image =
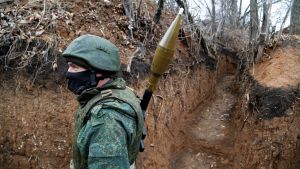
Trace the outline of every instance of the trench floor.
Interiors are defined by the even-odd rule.
[[[234,141],[234,137],[236,130],[231,123],[230,116],[231,118],[231,113],[236,102],[236,96],[232,92],[232,84],[233,86],[234,76],[230,75],[226,75],[221,79],[216,87],[216,91],[214,95],[210,97],[203,103],[196,108],[194,113],[192,113],[191,119],[187,120],[183,132],[184,142],[175,155],[172,164],[172,168],[177,169],[228,169],[232,168],[230,151],[233,146]]]

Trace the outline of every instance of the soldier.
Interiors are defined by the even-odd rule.
[[[75,129],[73,147],[73,158],[71,164],[71,168],[78,169],[129,169],[130,165],[134,164],[138,153],[144,121],[143,113],[140,107],[140,101],[132,91],[127,87],[124,80],[116,76],[120,68],[120,62],[119,49],[109,41],[103,38],[92,35],[83,35],[72,41],[63,54],[67,61],[69,67],[65,77],[68,79],[68,89],[77,95],[80,106],[75,115]]]

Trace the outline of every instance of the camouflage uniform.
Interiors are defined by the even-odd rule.
[[[75,134],[73,148],[73,163],[75,169],[83,169],[87,168],[92,169],[127,169],[135,160],[138,153],[141,136],[141,132],[143,124],[143,114],[138,103],[139,101],[130,89],[126,87],[124,80],[119,78],[111,82],[101,88],[96,88],[90,89],[81,94],[78,98],[81,106],[76,113]]]
[[[67,72],[65,76],[69,79],[68,87],[74,94],[79,94],[78,99],[80,106],[75,115],[75,130],[73,146],[73,160],[71,167],[78,169],[129,169],[129,167],[135,160],[138,154],[144,120],[143,113],[140,107],[140,101],[132,91],[127,87],[123,79],[110,77],[110,75],[119,71],[120,67],[120,62],[119,49],[109,41],[100,37],[92,35],[83,35],[72,41],[63,54],[67,61],[88,69],[84,73],[80,72]],[[96,87],[98,82],[96,73],[101,73],[103,77],[109,77],[111,80],[101,87]],[[88,76],[84,75],[88,72]]]

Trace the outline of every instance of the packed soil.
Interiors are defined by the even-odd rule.
[[[299,168],[299,149],[300,127],[299,101],[292,105],[286,112],[284,116],[266,120],[260,119],[252,112],[240,106],[242,98],[235,88],[236,84],[236,69],[226,56],[221,55],[217,69],[213,71],[208,69],[205,65],[197,65],[193,67],[182,66],[174,67],[173,73],[163,77],[149,107],[146,123],[148,131],[145,152],[140,153],[137,163],[138,168],[152,169],[163,168],[193,168],[205,169],[214,168],[218,169],[265,168],[295,169]],[[69,163],[71,156],[72,133],[73,123],[73,112],[77,106],[74,95],[69,92],[64,84],[58,85],[50,80],[44,79],[40,85],[32,86],[32,81],[25,76],[4,74],[1,77],[1,95],[0,150],[0,158],[1,168],[9,169],[24,168],[69,168]],[[130,87],[135,88],[140,96],[147,83],[147,80],[139,80],[138,83],[131,83]]]
[[[265,61],[258,64],[254,66],[251,73],[257,81],[265,86],[270,87],[274,87],[279,88],[281,87],[288,88],[292,86],[297,86],[300,82],[300,50],[299,45],[290,45],[283,48],[276,48],[268,53],[265,57]],[[294,43],[299,43],[299,41]]]
[[[198,56],[190,56],[184,44],[178,41],[178,46],[174,61],[168,70],[161,79],[150,103],[146,119],[147,136],[145,142],[146,147],[145,152],[140,153],[136,163],[138,169],[212,169],[300,169],[300,116],[299,89],[300,75],[299,52],[300,46],[298,37],[284,41],[273,49],[268,49],[261,62],[251,67],[249,75],[254,85],[245,90],[240,90],[239,72],[238,57],[223,53],[219,53],[213,58],[202,53]],[[115,43],[120,49],[123,70],[125,66],[131,70],[123,71],[124,77],[128,82],[129,87],[134,88],[140,97],[146,87],[150,69],[149,68],[156,43],[175,15],[165,11],[160,24],[156,25],[150,25],[155,9],[149,2],[141,5],[141,11],[148,10],[135,26],[134,39],[128,37],[128,19],[125,14],[121,1],[78,1],[74,3],[66,1],[59,3],[47,1],[45,5],[51,13],[46,13],[43,19],[37,14],[32,18],[32,10],[43,10],[43,1],[22,1],[20,16],[25,18],[19,28],[25,31],[24,35],[43,40],[31,42],[15,41],[13,48],[9,46],[0,46],[1,63],[0,78],[0,168],[7,169],[35,168],[56,169],[68,169],[70,164],[73,133],[73,113],[77,107],[76,97],[67,90],[63,73],[66,68],[65,62],[58,57],[61,52],[71,40],[80,35],[90,33],[105,37]],[[50,56],[45,59],[47,63],[40,65],[23,60],[22,65],[15,64],[20,53],[26,52],[27,56],[33,52],[39,53],[44,56],[46,48]],[[14,4],[9,4],[4,11],[7,22],[14,20],[13,14]],[[4,30],[3,37],[13,34],[23,34],[18,30]],[[138,50],[142,42],[147,42],[145,52]],[[17,49],[18,45],[23,46],[29,45],[24,52],[22,48],[14,51],[10,49]],[[135,51],[140,54],[132,58]],[[10,50],[10,60],[6,53]],[[26,29],[38,26],[43,28]],[[17,65],[18,70],[10,68]],[[39,66],[39,71],[32,71]],[[74,17],[79,11],[81,15]]]
[[[235,111],[233,119],[238,132],[235,143],[234,150],[234,168],[242,168],[249,169],[253,168],[280,169],[296,169],[300,168],[300,103],[299,99],[300,97],[299,89],[300,79],[300,44],[300,40],[298,36],[293,36],[285,41],[280,41],[277,48],[269,50],[266,52],[262,62],[254,66],[251,70],[254,80],[254,92],[250,93],[250,103],[254,96],[255,104],[251,103],[251,107],[252,111],[242,109],[243,105],[236,106],[240,112]],[[245,94],[247,100],[249,95]]]
[[[1,85],[0,89],[1,99],[0,110],[1,108],[0,135],[0,160],[1,168],[7,169],[36,168],[68,168],[71,154],[73,116],[72,112],[76,109],[77,105],[75,97],[66,90],[65,86],[57,86],[50,90],[42,86],[36,86],[33,88],[27,87],[31,85],[31,81],[25,78],[19,76],[15,79],[1,78]]]
[[[287,116],[281,117],[277,117],[270,120],[259,120],[253,117],[249,112],[243,116],[239,117],[239,120],[235,120],[242,122],[237,129],[239,133],[236,139],[236,143],[234,149],[234,168],[238,169],[241,168],[246,169],[259,168],[274,169],[272,168],[283,169],[296,169],[300,168],[300,164],[299,160],[300,156],[300,139],[299,135],[300,129],[300,106],[298,100],[298,103],[286,111]]]
[[[223,169],[232,168],[232,164],[230,162],[229,154],[231,149],[233,148],[234,138],[236,131],[231,122],[230,119],[233,107],[236,104],[237,98],[232,92],[231,86],[233,85],[234,80],[234,76],[230,75],[226,75],[217,83],[215,94],[213,94],[204,102],[198,106],[190,119],[185,122],[184,129],[182,135],[184,142],[175,149],[173,160],[172,168],[177,169],[203,169],[214,168]]]

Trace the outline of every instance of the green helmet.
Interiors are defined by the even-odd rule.
[[[79,65],[80,66],[90,69],[94,69],[96,71],[104,71],[115,72],[119,71],[120,67],[120,61],[119,50],[114,44],[107,40],[103,38],[93,35],[88,35],[90,34],[86,35],[83,35],[79,37],[72,41],[65,51],[63,53],[63,57],[64,57],[69,61]]]

